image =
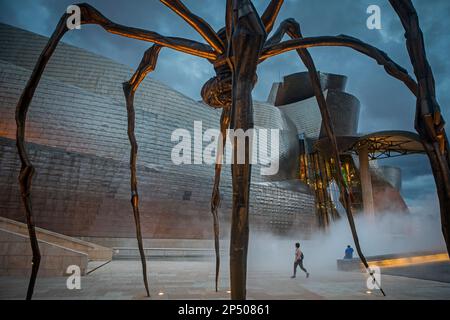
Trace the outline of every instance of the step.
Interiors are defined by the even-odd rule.
[[[144,248],[145,257],[151,259],[190,258],[211,258],[215,257],[215,250],[207,248]],[[113,249],[113,260],[133,260],[140,259],[140,253],[138,248],[134,247],[118,247]]]

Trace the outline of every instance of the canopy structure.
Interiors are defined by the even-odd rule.
[[[369,155],[370,160],[376,160],[412,154],[421,154],[425,152],[423,145],[418,134],[407,131],[382,131],[366,135],[352,136],[341,136],[337,137],[338,145],[340,153],[349,153],[358,154],[360,149],[363,147],[368,147]],[[330,151],[328,138],[324,138],[317,141],[314,145],[315,150],[328,155]]]

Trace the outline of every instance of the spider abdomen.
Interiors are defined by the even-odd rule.
[[[204,102],[208,105],[214,108],[222,108],[231,106],[232,98],[232,79],[231,74],[223,76],[219,75],[212,78],[206,82],[201,91],[201,95]]]

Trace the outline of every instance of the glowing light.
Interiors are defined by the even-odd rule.
[[[165,294],[163,292],[159,292],[158,294],[159,296],[163,296]]]
[[[437,262],[449,261],[449,257],[447,253],[443,253],[439,254],[429,255],[418,256],[399,258],[390,259],[375,261],[370,261],[369,264],[371,266],[375,266],[389,268],[401,267],[405,266],[423,264]]]
[[[369,290],[365,292],[367,293],[365,294],[371,295],[372,293],[373,292]]]
[[[231,294],[231,291],[229,290],[228,289],[227,294]]]

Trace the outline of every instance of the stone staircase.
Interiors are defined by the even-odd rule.
[[[39,276],[61,276],[65,274],[68,266],[73,265],[79,266],[82,275],[86,274],[88,261],[111,261],[113,252],[112,249],[78,239],[39,228],[35,228],[40,247],[42,257]],[[15,276],[26,276],[30,274],[32,253],[26,224],[0,217],[0,275]]]
[[[194,259],[213,258],[215,255],[214,244],[214,240],[196,239],[148,239],[143,239],[144,250],[146,258],[151,259],[162,259],[166,260],[177,259]],[[140,260],[140,255],[137,242],[135,238],[96,238],[84,237],[83,240],[97,243],[106,247],[113,248],[113,260]],[[220,252],[224,253],[225,244]]]
[[[147,259],[151,259],[155,260],[159,259],[164,260],[177,259],[181,258],[189,260],[196,259],[204,259],[211,258],[215,257],[215,253],[214,249],[204,248],[144,248],[144,252]],[[121,247],[117,248],[113,248],[113,260],[136,260],[140,259],[140,254],[138,248],[132,247]]]

